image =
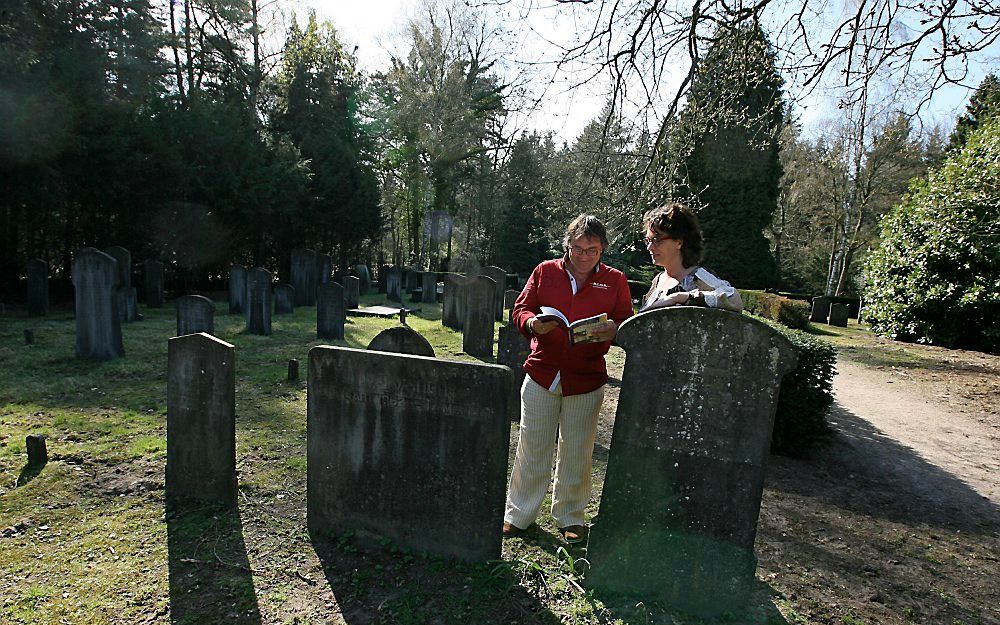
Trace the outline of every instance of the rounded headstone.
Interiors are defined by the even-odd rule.
[[[408,326],[400,325],[383,330],[370,342],[367,349],[375,351],[380,351],[431,357],[436,357],[433,348],[423,336]]]

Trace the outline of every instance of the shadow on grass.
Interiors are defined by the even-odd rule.
[[[27,484],[41,473],[45,466],[45,464],[34,465],[26,464],[22,469],[15,483],[15,487],[21,487]]]
[[[170,623],[180,625],[235,623],[253,625],[259,624],[261,619],[242,531],[242,523],[237,509],[189,501],[170,501],[166,504],[168,536]]]

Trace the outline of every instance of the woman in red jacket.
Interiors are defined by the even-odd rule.
[[[516,535],[535,522],[551,478],[552,457],[558,430],[558,449],[551,510],[564,541],[581,542],[586,534],[584,511],[590,498],[592,457],[598,417],[608,377],[604,358],[620,324],[632,314],[631,298],[625,274],[599,262],[608,242],[605,227],[592,215],[580,215],[568,225],[564,238],[565,256],[536,266],[514,306],[511,320],[531,341],[531,353],[524,364],[525,378],[521,391],[520,435],[508,493],[503,528],[504,536]],[[608,320],[591,331],[587,341],[571,343],[569,331],[563,321],[539,319],[542,306],[558,309],[570,323],[604,313]]]

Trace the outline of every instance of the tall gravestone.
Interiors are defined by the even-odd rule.
[[[273,290],[275,305],[275,314],[290,314],[294,312],[294,307],[295,291],[294,287],[288,284],[279,284],[274,286]]]
[[[331,282],[332,266],[332,259],[330,255],[320,253],[316,253],[316,274],[317,284],[325,284]]]
[[[493,354],[496,300],[496,283],[489,277],[482,275],[469,279],[462,290],[464,294],[465,312],[463,324],[463,352],[478,358],[492,358]]]
[[[295,290],[295,306],[311,306],[315,305],[317,281],[316,267],[317,263],[316,254],[313,250],[296,249],[291,252],[291,283]]]
[[[421,273],[421,301],[427,303],[436,303],[437,299],[437,273],[429,271]]]
[[[177,336],[199,333],[214,334],[214,321],[215,305],[213,301],[206,297],[198,295],[186,295],[175,300],[176,316]]]
[[[248,272],[247,283],[247,300],[245,317],[246,321],[245,333],[270,336],[272,331],[271,315],[272,309],[272,276],[267,270],[258,267]]]
[[[131,281],[132,269],[131,253],[126,248],[119,246],[112,246],[105,251],[118,262],[119,283],[116,289],[116,296],[118,300],[118,311],[121,322],[130,323],[138,320],[138,310],[136,294]]]
[[[243,265],[235,264],[230,267],[229,286],[229,314],[245,314],[246,310],[247,288],[247,270]]]
[[[407,294],[412,294],[420,285],[420,272],[412,268],[408,268],[404,270],[404,287]]]
[[[523,369],[523,365],[530,353],[530,341],[520,333],[515,326],[508,324],[500,327],[498,331],[497,363],[509,367],[512,373],[512,410],[511,419],[516,421],[519,417],[519,392],[526,374]]]
[[[367,294],[370,292],[372,285],[372,281],[371,274],[366,264],[359,264],[354,266],[354,275],[360,280],[359,290],[360,294]]]
[[[831,298],[826,296],[821,296],[812,298],[812,306],[810,318],[810,322],[827,323],[829,318],[830,312]]]
[[[368,350],[372,350],[431,357],[435,357],[435,352],[427,339],[407,325],[398,325],[384,330],[374,337],[367,347]]]
[[[504,293],[507,291],[507,272],[501,268],[494,266],[481,267],[481,275],[487,276],[494,280],[496,285],[495,294],[495,310],[496,308],[495,319],[502,322],[504,309],[503,304]]]
[[[345,305],[346,309],[355,309],[359,307],[360,299],[359,299],[362,281],[357,276],[345,276],[344,281]]]
[[[402,279],[401,270],[396,267],[389,267],[386,271],[386,292],[387,300],[402,303]]]
[[[340,284],[333,282],[319,287],[317,301],[317,337],[322,339],[343,340],[345,336],[345,326],[346,316],[344,290]]]
[[[76,357],[107,360],[125,356],[118,309],[119,300],[117,290],[120,277],[117,262],[113,257],[94,248],[83,248],[76,255],[73,262],[73,280],[75,295]]]
[[[501,556],[500,522],[503,513],[509,445],[507,411],[510,377],[505,367],[320,345],[309,351],[308,407],[307,500],[308,527],[313,534],[342,534],[350,532],[367,543],[387,539],[404,549],[468,561],[486,561]]]
[[[515,303],[517,298],[520,294],[520,291],[508,289],[504,294],[504,309],[512,313],[512,308]],[[509,322],[512,315],[508,314],[508,320]]]
[[[149,308],[162,308],[164,305],[164,266],[162,262],[154,259],[147,259],[144,263],[144,269],[143,273],[145,290],[146,304]]]
[[[30,317],[47,315],[49,304],[49,267],[46,261],[39,259],[28,260],[27,267],[27,310]]]
[[[377,284],[378,293],[387,293],[387,278],[388,272],[392,267],[389,265],[382,265],[379,270]]]
[[[174,337],[168,341],[167,449],[165,484],[167,498],[194,498],[236,506],[237,488],[235,443],[235,346],[204,333]]]
[[[780,379],[795,366],[796,353],[790,342],[773,329],[748,317],[716,309],[677,307],[646,312],[629,319],[620,327],[616,340],[627,352],[600,511],[589,538],[587,584],[598,589],[660,601],[674,609],[710,617],[743,606],[755,581],[756,558],[753,550]]]
[[[831,303],[830,308],[829,321],[829,325],[840,327],[847,327],[848,323],[849,308],[849,304],[845,303]]]
[[[464,323],[464,288],[469,279],[460,274],[452,273],[445,273],[444,278],[444,290],[442,300],[442,325],[460,331]]]

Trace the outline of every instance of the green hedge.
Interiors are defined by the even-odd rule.
[[[832,383],[835,372],[836,352],[832,344],[807,333],[786,327],[779,323],[766,319],[761,319],[791,341],[798,355],[797,367],[783,378],[779,395],[771,446],[772,453],[795,456],[805,454],[826,439],[831,432],[827,418],[833,400]]]
[[[804,330],[808,328],[811,309],[809,303],[798,300],[792,300],[782,296],[762,291],[740,289],[739,291],[746,311],[761,317],[775,321],[784,326],[790,328]]]

